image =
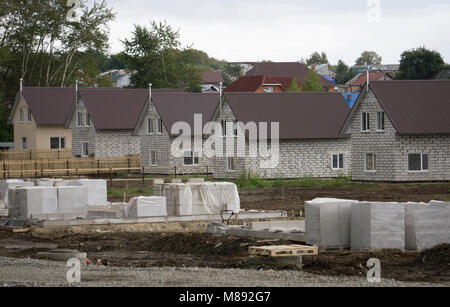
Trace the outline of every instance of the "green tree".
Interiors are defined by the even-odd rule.
[[[356,61],[356,65],[358,66],[369,65],[381,65],[382,63],[382,57],[377,54],[376,52],[372,51],[363,51],[361,55]]]
[[[3,101],[2,96],[4,95],[0,95],[0,142],[9,142],[13,141],[13,128],[11,124],[10,126],[8,122],[9,118],[9,115],[10,111],[9,110]]]
[[[408,79],[412,80],[429,79],[434,73],[444,69],[445,65],[444,61],[442,57],[439,52],[433,50],[429,50],[424,47],[418,47],[420,48],[408,50],[402,53],[400,63],[400,70],[396,77],[398,79]]]
[[[299,86],[298,80],[296,78],[292,78],[294,79],[292,80],[290,86],[288,90],[288,92],[302,92],[302,88],[303,87]]]
[[[318,52],[314,52],[306,62],[307,66],[315,64],[316,65],[325,64],[329,64],[326,53],[324,52],[320,53]]]
[[[306,78],[302,81],[303,85],[302,90],[304,92],[324,92],[328,91],[324,86],[321,81],[321,79],[319,75],[311,71],[307,73]]]
[[[335,79],[337,84],[344,84],[346,83],[355,76],[355,73],[351,70],[349,66],[348,66],[341,60],[339,60],[338,64],[336,67],[336,77]]]

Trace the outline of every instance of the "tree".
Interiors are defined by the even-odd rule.
[[[349,66],[348,66],[341,60],[340,59],[336,68],[336,77],[335,79],[337,84],[344,84],[346,83],[355,76],[355,73],[351,70]]]
[[[301,86],[299,86],[298,80],[295,78],[293,78],[291,82],[290,86],[288,90],[288,92],[302,92],[302,90]]]
[[[381,65],[382,63],[382,57],[377,54],[376,52],[372,51],[363,51],[361,55],[356,61],[356,65],[358,66],[369,65]]]
[[[444,69],[445,65],[444,61],[442,57],[439,52],[433,50],[429,50],[424,47],[418,47],[420,48],[408,50],[402,53],[400,63],[400,70],[396,77],[398,79],[408,79],[412,80],[429,79],[434,73]]]
[[[10,110],[8,108],[3,101],[2,98],[3,95],[0,95],[0,142],[11,142],[13,139],[13,126],[8,124]]]
[[[315,64],[316,65],[325,64],[329,64],[326,53],[322,52],[321,54],[318,52],[314,52],[306,62],[307,66]]]
[[[327,91],[321,81],[320,75],[311,71],[307,73],[306,78],[302,81],[303,85],[302,90],[304,92],[325,92]]]

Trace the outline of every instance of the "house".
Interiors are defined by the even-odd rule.
[[[347,90],[351,93],[358,93],[362,91],[367,82],[367,72],[363,72],[365,73],[360,73],[358,74],[352,79],[347,82]],[[389,73],[385,72],[375,71],[371,71],[373,72],[369,72],[369,78],[370,82],[374,81],[387,80],[393,80],[393,78]]]
[[[300,178],[305,176],[322,177],[334,177],[350,174],[350,163],[351,155],[350,136],[340,134],[340,128],[344,122],[350,110],[342,95],[338,93],[274,93],[270,94],[256,93],[225,93],[217,119],[225,128],[227,138],[233,138],[240,134],[246,136],[245,144],[241,142],[234,145],[236,151],[234,157],[223,156],[214,160],[214,178],[237,178],[245,172],[268,178]],[[239,126],[234,131],[233,126],[236,122],[241,122],[245,125],[256,123],[267,123],[269,131],[272,131],[272,123],[279,123],[279,145],[273,144],[272,132],[266,132],[269,137],[269,148],[278,148],[279,156],[271,157],[278,161],[269,161],[261,155],[254,157],[247,155],[243,157],[236,152],[244,147],[246,153],[256,150],[262,139],[257,136],[257,142],[251,143],[252,137]],[[273,108],[275,101],[278,107]]]
[[[292,82],[295,79],[291,77],[281,77],[259,76],[244,76],[232,83],[224,90],[225,93],[238,92],[245,92],[268,93],[273,93],[286,92],[290,89]],[[300,87],[301,83],[297,81],[298,86]]]
[[[394,74],[400,70],[400,65],[398,64],[382,64],[380,65],[371,65],[370,68],[375,71],[386,72],[390,73],[394,73]],[[362,73],[367,71],[367,66],[363,65],[356,65],[351,68],[352,71],[358,73]]]
[[[70,149],[72,144],[72,130],[63,127],[69,115],[72,104],[75,100],[76,90],[72,88],[37,88],[25,87],[18,93],[10,114],[9,121],[14,127],[14,150],[47,150]]]
[[[224,82],[224,80],[222,74],[222,70],[214,70],[216,71],[212,71],[204,72],[202,75],[202,85],[201,83],[202,88],[202,92],[218,92],[220,91],[220,87]]]
[[[371,81],[361,94],[343,126],[342,133],[351,135],[351,146],[352,150],[351,165],[353,180],[382,181],[435,181],[450,180],[450,81],[438,80],[430,81]]]
[[[309,69],[314,71],[318,74],[326,78],[327,77],[334,79],[336,76],[336,72],[332,69],[331,69],[329,64],[314,64],[307,67],[309,68]]]
[[[299,82],[303,82],[311,70],[304,64],[296,62],[266,62],[262,63],[256,63],[252,69],[247,72],[246,76],[261,76],[284,77],[289,77],[297,79]],[[325,88],[327,88],[333,92],[335,85],[324,77],[319,75],[321,82]]]
[[[116,88],[124,88],[129,86],[131,81],[130,79],[131,79],[132,74],[127,71],[128,70],[122,69],[114,69],[116,70],[111,70],[103,73],[99,75],[99,77],[103,77],[108,76],[112,83],[112,86]]]

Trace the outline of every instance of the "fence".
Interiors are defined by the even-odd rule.
[[[44,160],[0,161],[0,177],[5,179],[10,178],[50,177],[57,176],[75,176],[82,175],[105,174],[109,174],[126,171],[131,172],[141,172],[141,157],[137,155],[118,158],[75,158],[52,160],[50,159]]]
[[[69,148],[69,150],[37,150],[15,151],[0,151],[0,160],[5,161],[13,160],[14,161],[31,160],[54,159],[54,160],[59,159],[68,159],[72,158],[72,152]]]
[[[142,173],[149,175],[174,175],[175,177],[178,175],[208,175],[212,174],[213,170],[213,166],[206,165],[208,166],[147,166],[142,168]]]

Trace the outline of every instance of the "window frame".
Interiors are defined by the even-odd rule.
[[[31,123],[32,121],[31,109],[29,107],[27,110],[27,123]]]
[[[370,113],[368,112],[362,112],[361,115],[361,132],[368,133],[366,132],[370,132]],[[366,125],[363,124],[365,123]]]
[[[24,117],[23,108],[21,108],[23,107],[19,108],[19,123],[24,123]]]
[[[53,150],[60,150],[65,149],[66,142],[65,141],[66,138],[64,137],[50,137],[50,149]],[[52,148],[52,139],[58,139],[58,148]],[[62,143],[64,143],[64,147],[62,147]]]
[[[334,153],[336,154],[332,154],[332,162],[331,160],[332,165],[332,169],[335,170],[343,170],[344,168],[345,163],[344,162],[344,154],[342,153]],[[337,159],[337,167],[334,167],[334,160],[335,156]],[[341,161],[341,155],[342,157],[342,164]]]
[[[163,135],[163,123],[161,118],[159,118],[158,121],[157,134],[161,135],[162,133]]]
[[[157,156],[158,157],[157,151],[150,151],[150,160],[149,162],[150,166],[154,166],[152,167],[158,166]]]
[[[264,86],[264,92],[267,93],[274,93],[275,91],[275,87],[273,86]]]
[[[85,115],[85,119],[84,117],[85,121],[85,127],[91,127],[92,123],[91,122],[91,117],[89,112],[86,112]]]
[[[236,161],[235,157],[228,157],[226,158],[227,170],[229,172],[235,172],[236,170]],[[234,167],[230,167],[230,161],[232,161],[232,166]]]
[[[84,123],[83,116],[83,112],[78,111],[77,114],[77,127],[83,127],[83,121]]]
[[[226,120],[222,120],[221,122],[222,130],[222,136],[225,137],[229,134],[228,133],[227,129],[228,125]]]
[[[28,138],[26,137],[21,137],[21,149],[23,150],[27,150],[28,148]]]
[[[385,130],[385,112],[383,111],[379,111],[378,113],[377,111],[377,116],[376,131],[379,132],[384,132]],[[380,122],[381,119],[381,124]],[[380,127],[381,126],[383,127]]]
[[[411,173],[418,173],[429,172],[429,154],[427,153],[408,153],[408,172]],[[412,155],[420,155],[420,170],[410,170],[410,156],[414,156]],[[426,162],[427,167],[428,168],[424,169],[424,157],[426,157],[427,163]]]
[[[84,157],[89,157],[89,142],[82,142],[81,145],[81,156]],[[85,146],[83,145],[87,145],[86,148],[86,155],[85,152]]]
[[[147,121],[147,134],[149,135],[153,135],[154,133],[154,120],[152,118],[148,118]]]
[[[376,163],[377,154],[373,153],[366,153],[365,156],[365,172],[370,173],[376,173],[377,171],[377,161]],[[372,157],[372,170],[368,169],[368,156],[371,155]]]
[[[190,151],[185,151],[183,155],[183,166],[199,166],[200,164],[199,152]],[[186,159],[191,159],[192,163],[186,163]],[[186,155],[189,154],[189,156]]]

